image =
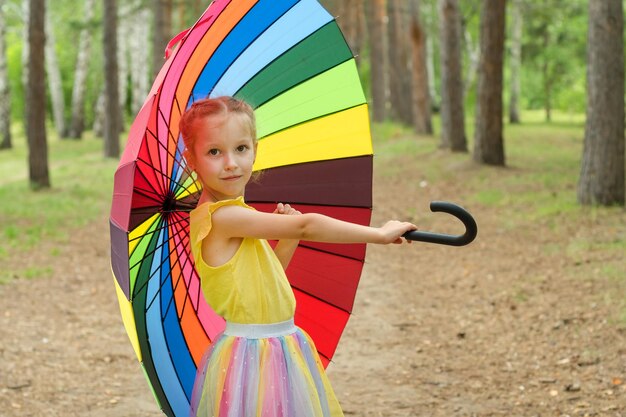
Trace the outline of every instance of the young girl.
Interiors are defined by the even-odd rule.
[[[363,242],[385,244],[402,242],[401,234],[417,228],[411,223],[390,221],[380,228],[369,227],[341,221],[318,214],[302,214],[288,204],[278,204],[274,213],[260,213],[244,203],[244,189],[251,176],[257,148],[254,112],[248,104],[230,97],[196,101],[181,118],[180,129],[186,148],[184,156],[203,186],[198,205],[190,214],[190,243],[206,300],[214,311],[226,319],[226,329],[211,345],[198,368],[192,399],[192,415],[206,417],[337,417],[343,414],[310,337],[294,325],[295,297],[284,272],[300,240],[342,243]],[[279,240],[273,251],[266,239]]]

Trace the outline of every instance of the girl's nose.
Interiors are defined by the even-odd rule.
[[[230,170],[234,169],[238,166],[237,165],[236,161],[233,155],[227,153],[226,155],[225,153],[224,164],[225,169]]]

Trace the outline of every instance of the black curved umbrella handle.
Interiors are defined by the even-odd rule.
[[[472,242],[475,238],[477,234],[477,225],[472,215],[463,208],[452,203],[440,201],[434,201],[430,203],[430,208],[432,212],[443,212],[451,214],[461,220],[465,226],[466,230],[463,235],[456,235],[442,234],[430,232],[418,231],[412,231],[408,232],[403,235],[407,240],[426,242],[454,246],[463,246]]]

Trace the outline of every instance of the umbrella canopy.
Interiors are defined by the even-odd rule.
[[[273,211],[277,202],[294,204],[301,212],[317,212],[361,224],[369,224],[371,213],[372,151],[367,104],[358,77],[355,61],[334,19],[314,0],[218,0],[213,2],[193,27],[184,36],[159,73],[147,99],[131,127],[128,141],[115,176],[110,222],[112,267],[124,324],[157,401],[164,412],[171,416],[187,415],[197,365],[208,346],[224,328],[224,321],[210,309],[203,297],[189,247],[189,211],[194,208],[202,188],[184,160],[178,125],[182,113],[195,100],[210,96],[231,95],[247,100],[255,109],[259,140],[255,170],[265,171],[259,183],[250,184],[245,193],[246,201],[260,211]],[[331,360],[351,311],[365,255],[365,245],[339,245],[301,242],[286,272],[297,297],[296,323],[311,335],[325,364]]]

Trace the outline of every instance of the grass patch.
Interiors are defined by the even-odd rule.
[[[93,221],[107,211],[110,205],[114,172],[118,161],[103,157],[103,142],[89,134],[81,141],[59,140],[54,134],[49,134],[49,170],[52,187],[46,190],[34,191],[30,189],[28,180],[27,147],[23,133],[14,128],[13,149],[0,152],[0,243],[0,260],[16,254],[23,254],[33,249],[44,240],[62,243],[79,228]],[[26,275],[36,276],[40,270],[36,273]]]

